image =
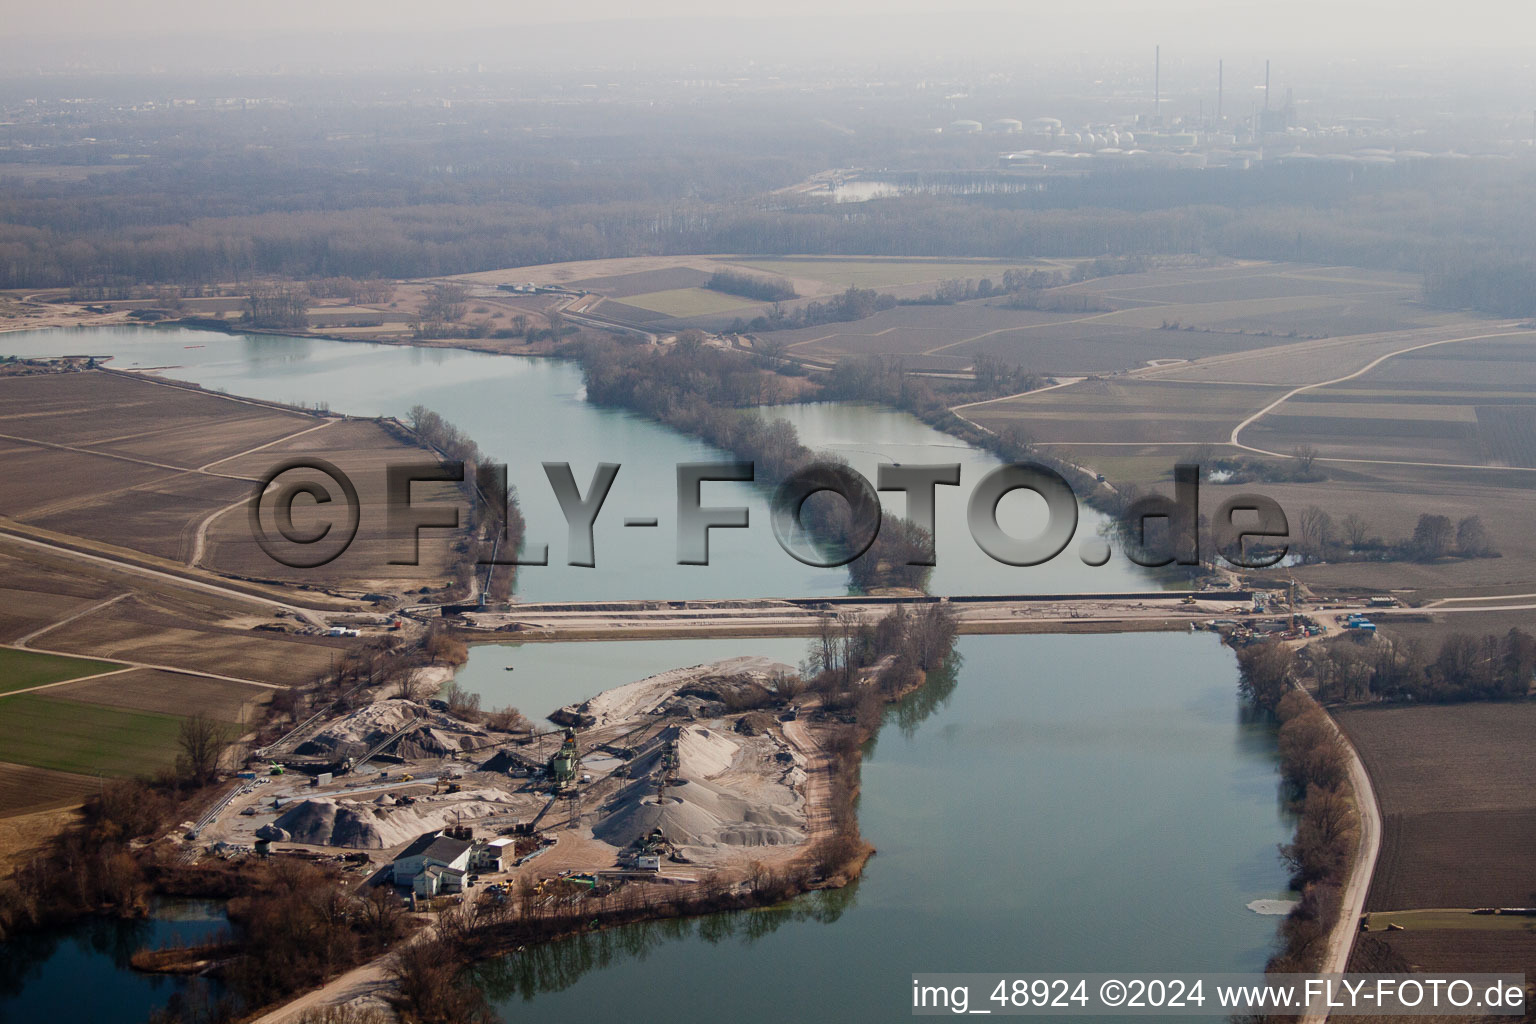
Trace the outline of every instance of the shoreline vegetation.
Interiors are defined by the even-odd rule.
[[[1321,969],[1333,931],[1351,925],[1342,919],[1342,893],[1355,863],[1362,813],[1350,780],[1349,764],[1354,755],[1329,715],[1300,684],[1298,658],[1295,650],[1275,640],[1238,649],[1239,696],[1277,722],[1277,747],[1283,799],[1296,820],[1293,839],[1279,851],[1291,874],[1291,887],[1300,893],[1300,899],[1279,925],[1280,949],[1269,959],[1265,970],[1275,973],[1309,972]]]
[[[555,354],[573,359],[582,369],[590,402],[625,409],[725,450],[755,466],[757,484],[775,487],[795,474],[817,466],[845,465],[842,459],[818,453],[802,444],[793,425],[783,420],[768,420],[751,408],[762,404],[775,373],[736,354],[707,347],[698,332],[685,332],[666,352],[658,353],[652,346],[628,345],[589,337],[568,343]],[[918,564],[932,550],[932,536],[908,519],[886,517],[870,547],[847,564],[852,586],[864,591],[886,588],[925,591],[932,567]],[[847,502],[823,492],[812,495],[801,508],[802,522],[822,550],[846,553],[856,547],[855,525],[860,518]]]
[[[812,642],[806,685],[845,726],[827,755],[825,802],[831,827],[788,867],[731,880],[712,878],[686,889],[652,895],[621,889],[598,904],[552,910],[525,898],[480,923],[450,912],[421,937],[404,945],[391,970],[400,1007],[416,1020],[474,1020],[484,1009],[467,977],[468,965],[526,945],[628,924],[781,904],[796,895],[845,885],[858,878],[874,849],[859,835],[855,811],[862,747],[878,730],[888,706],[921,690],[954,650],[955,621],[941,604],[913,612],[897,609],[876,624],[827,617]],[[232,899],[231,919],[241,939],[201,949],[150,951],[140,958],[146,970],[214,967],[247,1006],[272,1006],[394,946],[412,930],[404,918],[340,888],[338,877],[312,864],[292,869],[281,859],[249,870],[179,865],[139,841],[160,831],[185,796],[180,780],[116,783],[87,805],[81,825],[56,838],[49,858],[66,866],[63,883],[45,878],[40,859],[0,888],[0,935],[92,913],[143,914],[149,892]],[[1339,890],[1351,867],[1358,817],[1345,766],[1349,754],[1327,714],[1295,684],[1296,660],[1289,648],[1265,644],[1239,651],[1242,693],[1278,720],[1282,778],[1298,822],[1294,841],[1281,849],[1303,898],[1279,929],[1283,949],[1270,961],[1270,970],[1298,970],[1318,963],[1339,912]],[[771,354],[757,359],[706,347],[700,338],[682,338],[668,350],[583,337],[555,351],[581,365],[591,401],[627,409],[760,464],[760,483],[774,484],[818,459],[785,421],[768,421],[754,412],[764,377],[778,374]],[[817,398],[881,402],[1006,460],[1043,457],[1023,435],[998,436],[951,412],[948,396],[905,373],[899,361],[872,357],[830,370]],[[880,531],[886,540],[849,565],[855,586],[923,589],[929,569],[904,564],[931,543],[923,532],[902,519]],[[417,406],[405,425],[423,445],[452,461],[480,462],[475,443],[436,413]],[[978,383],[989,395],[1044,386],[1043,378],[978,359]],[[848,505],[835,500],[806,508],[817,537],[833,544],[847,537]],[[514,497],[488,521],[472,520],[469,536],[500,529],[515,551],[524,525]],[[1072,466],[1055,465],[1106,505],[1130,501]],[[181,1006],[168,1008],[164,1021],[231,1019]],[[474,542],[460,551],[472,576]],[[270,963],[263,950],[280,950],[284,963]]]
[[[578,901],[546,901],[526,885],[514,898],[475,914],[458,904],[428,922],[406,913],[389,885],[352,889],[335,867],[300,857],[276,856],[264,861],[187,863],[176,846],[158,840],[173,821],[215,797],[203,784],[210,773],[113,782],[84,806],[81,824],[67,830],[0,887],[0,938],[93,915],[142,917],[152,895],[226,900],[232,934],[192,946],[140,951],[133,967],[159,973],[193,972],[218,978],[223,991],[217,998],[201,987],[179,994],[153,1019],[160,1024],[246,1020],[388,953],[395,1007],[403,1020],[454,1022],[490,1020],[483,994],[470,982],[475,963],[535,943],[633,923],[779,905],[802,894],[845,886],[858,878],[874,849],[859,833],[856,809],[864,747],[898,704],[917,694],[937,675],[953,684],[954,617],[943,605],[910,612],[898,606],[876,623],[825,615],[799,675],[783,679],[772,697],[826,722],[819,762],[807,773],[808,837],[803,849],[779,867],[727,870],[684,885],[636,884]]]
[[[818,822],[804,851],[776,870],[754,869],[747,878],[710,876],[693,885],[644,894],[628,886],[591,904],[546,906],[525,899],[477,921],[463,911],[446,911],[428,926],[405,914],[388,886],[354,893],[334,867],[288,856],[255,863],[186,863],[178,846],[159,841],[172,821],[191,816],[215,797],[208,765],[193,771],[185,763],[153,780],[119,780],[85,803],[79,824],[65,830],[0,885],[0,939],[93,915],[143,917],[153,895],[225,899],[233,932],[228,941],[142,952],[135,966],[157,972],[193,971],[218,977],[224,991],[216,999],[203,987],[177,994],[154,1019],[161,1024],[247,1019],[255,1010],[283,1003],[389,951],[395,1006],[404,1020],[455,1021],[490,1020],[483,996],[467,979],[472,964],[501,952],[598,928],[783,904],[796,895],[848,885],[875,851],[859,834],[856,813],[863,745],[878,731],[888,707],[917,692],[952,655],[957,623],[947,607],[936,603],[912,612],[898,606],[876,623],[829,615],[821,619],[801,676],[786,681],[780,699],[802,696],[832,723],[831,742],[823,743],[820,792],[806,794]],[[463,660],[462,644],[429,630],[418,653],[397,648],[345,661],[331,688],[362,685],[387,690],[423,660]],[[418,405],[402,425],[425,447],[452,461],[479,462],[479,446],[443,418]],[[472,573],[481,528],[505,526],[509,541],[521,536],[522,518],[513,499],[488,523],[472,518],[457,560]],[[789,431],[770,430],[760,453],[774,457],[777,479],[815,458]],[[741,424],[732,451],[762,438],[758,416],[710,408],[717,422]],[[846,525],[827,515],[819,527],[830,535]],[[902,531],[911,552],[922,540]],[[889,571],[889,564],[870,559],[871,570]]]
[[[1280,947],[1265,967],[1268,972],[1287,973],[1342,969],[1408,972],[1412,964],[1379,940],[1362,934],[1362,922],[1353,918],[1346,897],[1353,888],[1361,899],[1373,879],[1359,876],[1369,846],[1366,817],[1377,812],[1361,803],[1371,799],[1369,773],[1330,711],[1331,707],[1393,706],[1528,700],[1528,681],[1536,664],[1536,639],[1516,628],[1503,635],[1450,634],[1433,657],[1417,644],[1378,640],[1368,651],[1347,635],[1296,649],[1274,640],[1238,648],[1239,694],[1248,704],[1275,721],[1282,797],[1296,821],[1293,838],[1279,849],[1300,899],[1279,926]],[[1352,779],[1359,778],[1367,790],[1362,794]],[[1330,956],[1347,958],[1347,962],[1327,963]]]
[[[214,798],[204,780],[165,775],[153,781],[129,780],[112,784],[83,808],[82,820],[0,886],[0,937],[96,914],[142,917],[152,894],[228,899],[239,952],[220,946],[219,977],[246,1007],[275,1005],[391,948],[410,932],[410,923],[375,900],[347,892],[333,869],[287,858],[246,866],[183,864],[178,852],[154,841],[172,821]],[[657,900],[621,895],[611,904],[562,918],[558,913],[496,923],[492,932],[470,934],[450,916],[427,937],[409,943],[392,971],[403,1004],[415,1020],[472,1020],[476,993],[463,979],[470,958],[596,927],[779,904],[795,895],[851,883],[875,851],[858,833],[855,811],[862,746],[878,729],[887,706],[919,691],[954,648],[955,623],[947,608],[936,604],[912,613],[899,608],[877,623],[827,617],[812,645],[807,686],[844,726],[827,754],[825,812],[832,827],[791,867],[732,882],[709,880],[690,893],[669,892]],[[766,422],[730,391],[774,371],[686,339],[666,352],[593,340],[560,352],[581,362],[594,401],[619,405],[763,464],[762,482],[772,484],[817,460],[786,421]],[[884,401],[938,419],[959,423],[940,397],[914,389],[898,362],[875,361],[835,376],[822,397]],[[906,521],[887,521],[880,542],[849,568],[855,583],[921,590],[929,569],[905,564],[931,542]],[[425,446],[449,460],[475,463],[480,455],[474,442],[432,411],[416,407],[403,425]],[[807,503],[808,518],[822,540],[840,540],[849,525],[845,502]],[[415,661],[383,652],[350,668],[352,681],[387,686],[401,674],[389,669]],[[163,1022],[232,1019],[233,1010],[178,997],[160,1017]],[[160,951],[143,959],[145,966],[208,965],[206,951]],[[474,537],[493,522],[474,521],[460,553],[462,565],[473,566]],[[998,368],[988,386],[1001,392],[1018,385],[1019,372]],[[513,499],[504,513],[509,539],[521,536],[521,516]]]

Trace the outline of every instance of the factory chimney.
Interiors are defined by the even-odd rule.
[[[1218,60],[1218,98],[1216,114],[1216,119],[1219,126],[1223,116],[1223,101],[1224,69],[1223,61]]]
[[[1266,112],[1270,109],[1270,61],[1266,58],[1265,86],[1264,97],[1264,108]]]
[[[1154,120],[1160,118],[1160,44],[1155,49],[1154,94]]]

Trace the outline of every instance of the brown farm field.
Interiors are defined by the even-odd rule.
[[[1038,443],[1053,444],[1137,443],[1153,445],[1226,444],[1233,423],[1258,410],[1284,393],[1281,387],[1177,382],[1106,376],[1024,397],[962,407],[961,414],[993,431],[1002,432],[1016,426]]]
[[[0,853],[10,854],[26,840],[40,846],[40,836],[34,835],[12,837],[9,833],[15,818],[24,815],[30,816],[49,809],[75,806],[100,789],[101,782],[95,775],[84,775],[0,761]],[[41,832],[50,831],[55,822],[38,822]],[[10,845],[14,840],[16,847]]]
[[[1385,275],[1340,268],[1246,262],[1212,266],[1182,267],[1097,278],[1049,290],[1044,299],[1062,309],[1087,308],[1083,313],[1008,309],[1004,299],[984,299],[947,306],[902,306],[853,323],[824,325],[768,335],[801,356],[824,361],[860,354],[901,355],[913,368],[963,369],[983,351],[1041,373],[1068,375],[1122,372],[1163,362],[1203,360],[1289,348],[1299,341],[1423,330],[1458,321],[1457,316],[1427,309],[1417,299],[1417,281],[1406,275]],[[948,276],[976,280],[1001,269],[962,265],[946,268]],[[1281,380],[1216,374],[1206,379],[1285,383]],[[760,271],[775,266],[770,260],[751,264]]]
[[[0,817],[79,802],[97,775],[150,773],[172,760],[180,718],[193,712],[241,723],[278,688],[309,683],[332,668],[354,640],[321,635],[319,613],[374,613],[408,591],[451,583],[452,539],[423,541],[421,566],[384,567],[395,550],[383,537],[383,466],[393,462],[436,463],[399,425],[321,416],[130,375],[90,371],[0,378],[0,472],[8,485],[0,499],[0,637],[13,677],[0,707]],[[351,551],[321,572],[285,578],[250,540],[247,505],[257,480],[282,459],[319,456],[357,477],[363,532]],[[33,670],[51,654],[97,659],[86,667],[112,674],[76,680]],[[458,492],[417,487],[419,503],[458,498]],[[300,509],[294,525],[311,526]]]
[[[149,669],[138,669],[98,679],[87,679],[48,689],[50,696],[91,704],[176,715],[201,714],[221,721],[236,723],[250,720],[254,707],[270,697],[272,691],[263,687],[208,677]]]
[[[24,638],[33,649],[221,675],[279,685],[309,682],[349,645],[347,640],[301,633],[297,616],[253,598],[216,595],[189,589],[174,579],[85,560],[68,552],[30,547],[0,533],[0,566],[14,599],[0,605],[0,637],[13,644]]]
[[[1334,714],[1365,762],[1384,819],[1383,842],[1366,906],[1369,912],[1442,907],[1531,906],[1536,888],[1536,770],[1536,701],[1512,703],[1349,709]]]
[[[242,579],[265,579],[357,593],[444,585],[449,572],[451,539],[425,542],[420,566],[390,566],[383,524],[384,466],[392,462],[436,462],[436,457],[379,422],[319,416],[128,374],[87,372],[0,378],[0,475],[9,482],[0,498],[0,522],[131,551],[193,570],[204,568]],[[256,484],[285,460],[300,457],[322,457],[356,478],[364,511],[358,543],[323,569],[302,570],[302,578],[255,547],[248,521],[248,502]],[[301,528],[313,527],[301,510],[317,507],[301,503],[294,522]],[[417,487],[423,501],[433,500],[433,487]]]
[[[1227,496],[1255,490],[1280,502],[1295,529],[1307,509],[1320,509],[1337,524],[1352,514],[1364,519],[1368,537],[1395,543],[1410,537],[1421,514],[1481,518],[1501,558],[1353,561],[1301,565],[1284,573],[1325,592],[1396,591],[1410,603],[1487,593],[1531,593],[1536,575],[1536,538],[1528,528],[1531,492],[1536,486],[1536,332],[1498,321],[1466,318],[1408,331],[1304,340],[1119,374],[1094,376],[1059,387],[958,408],[958,413],[996,432],[1016,431],[1070,462],[1104,474],[1112,484],[1167,488],[1175,461],[1242,457],[1279,469],[1301,449],[1315,450],[1324,479],[1301,482],[1205,483],[1201,510],[1211,515]],[[1481,631],[1480,614],[1447,611],[1437,617],[1434,632]]]
[[[911,369],[966,370],[980,353],[992,355],[1035,372],[1059,375],[1112,373],[1166,360],[1185,361],[1273,344],[1273,339],[1265,336],[1173,330],[1125,322],[1131,311],[1072,314],[1008,309],[995,300],[980,300],[948,306],[899,306],[851,323],[836,323],[766,334],[761,337],[785,344],[793,355],[824,361],[862,355],[900,356]]]
[[[216,461],[323,423],[311,416],[121,374],[88,372],[0,378],[0,473],[8,483],[0,502],[0,514],[15,523],[134,550],[174,561],[188,561],[197,522],[249,494],[253,480],[217,471]]]
[[[1268,450],[1287,451],[1303,445],[1314,447],[1326,458],[1409,461],[1536,468],[1536,331],[1514,332],[1503,338],[1443,344],[1399,355],[1349,381],[1313,389],[1286,401],[1245,432],[1243,442]]]
[[[378,592],[398,592],[423,586],[438,588],[452,584],[455,537],[444,530],[424,530],[420,538],[420,565],[392,565],[389,560],[409,556],[388,534],[386,510],[386,472],[389,465],[437,462],[432,453],[404,445],[397,434],[370,420],[332,420],[315,430],[277,442],[259,452],[238,456],[221,464],[221,470],[254,478],[264,477],[286,461],[295,458],[319,458],[337,467],[355,483],[361,508],[357,537],[341,556],[326,565],[310,568],[291,568],[273,560],[253,539],[248,507],[249,487],[242,490],[238,501],[216,512],[206,523],[205,547],[199,564],[219,572],[304,586]],[[440,504],[461,508],[461,519],[467,515],[467,491],[454,483],[419,483],[412,486],[412,502],[420,506]],[[315,505],[307,509],[295,506],[294,524],[301,530],[323,527],[328,520]],[[283,475],[282,479],[314,479],[325,484],[325,478],[295,470],[304,476]]]
[[[1126,321],[1154,327],[1165,322],[1199,330],[1268,333],[1278,336],[1324,337],[1404,330],[1440,323],[1446,316],[1423,305],[1418,298],[1419,280],[1413,275],[1359,270],[1355,268],[1241,261],[1215,267],[1157,270],[1148,273],[1097,278],[1062,288],[1062,292],[1090,295],[1113,304],[1140,308],[1143,314]]]
[[[0,378],[0,433],[54,447],[74,447],[151,465],[190,470],[316,424],[314,417],[268,404],[239,399],[143,377],[104,372],[83,372]]]
[[[1536,919],[1529,930],[1514,932],[1448,929],[1442,930],[1411,930],[1373,933],[1372,938],[1387,945],[1417,971],[1452,971],[1486,973],[1524,973],[1528,982],[1536,975]],[[1382,1017],[1360,1017],[1351,1019],[1363,1021],[1382,1021]],[[1510,1021],[1514,1017],[1498,1017],[1491,1020]],[[1413,1017],[1413,1021],[1426,1021],[1431,1018]],[[1467,1021],[1471,1018],[1457,1017],[1456,1021]]]
[[[182,669],[277,685],[295,685],[310,682],[330,667],[335,657],[349,645],[344,640],[253,629],[272,620],[244,606],[199,596],[163,593],[137,594],[60,626],[45,636],[50,650],[74,654],[103,656],[131,662]]]

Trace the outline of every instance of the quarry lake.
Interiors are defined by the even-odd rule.
[[[156,902],[147,918],[131,920],[91,918],[69,926],[24,935],[0,945],[0,1024],[30,1024],[36,1022],[90,1021],[111,1024],[144,1021],[176,993],[188,991],[189,982],[181,977],[134,972],[128,960],[138,949],[214,940],[226,927],[222,907],[210,902],[181,900]]]
[[[1248,911],[1248,901],[1281,893],[1286,881],[1275,848],[1289,836],[1278,802],[1270,726],[1243,720],[1235,694],[1234,658],[1211,634],[1129,634],[1109,636],[961,636],[958,663],[893,709],[865,754],[858,814],[862,833],[878,850],[858,884],[769,910],[623,928],[535,947],[483,967],[481,976],[506,1020],[581,1014],[605,1020],[889,1021],[909,1014],[911,972],[1260,970],[1271,950],[1277,919]],[[519,667],[492,702],[515,697],[526,676],[543,699],[524,706],[542,709],[554,697],[571,700],[653,669],[702,662],[731,652],[793,659],[805,647],[802,641],[706,641],[476,648],[465,674],[478,681],[477,662]],[[561,647],[573,651],[576,669],[563,695],[549,680],[563,663]],[[658,988],[655,977],[688,979]]]
[[[813,596],[845,593],[846,571],[806,567],[781,550],[769,527],[766,494],[748,483],[706,483],[700,500],[707,506],[748,506],[751,527],[710,531],[710,566],[676,565],[676,465],[687,462],[729,460],[727,453],[625,412],[586,403],[580,370],[573,363],[552,359],[290,337],[151,328],[90,328],[0,334],[0,355],[47,356],[70,354],[112,355],[109,367],[125,370],[156,368],[164,375],[228,393],[362,416],[404,416],[414,404],[425,405],[465,431],[489,455],[505,462],[527,521],[529,544],[550,544],[550,566],[521,568],[516,597],[525,601]],[[806,445],[840,454],[873,482],[878,462],[962,464],[961,486],[937,488],[937,562],[930,588],[934,593],[1029,593],[1155,589],[1145,572],[1119,556],[1100,568],[1087,567],[1078,557],[1078,543],[1098,530],[1104,519],[1083,505],[1076,536],[1060,556],[1041,566],[1022,568],[996,563],[977,548],[964,523],[970,490],[997,461],[907,414],[871,405],[826,404],[774,407],[765,413],[794,423]],[[583,491],[599,461],[622,466],[595,526],[595,568],[566,565],[566,523],[540,464],[567,461]],[[1002,499],[998,522],[1018,537],[1038,535],[1044,522],[1044,502],[1021,490]],[[656,516],[660,527],[642,532],[622,526],[625,517]],[[899,514],[901,495],[885,494],[882,499]]]
[[[480,967],[480,979],[507,1020],[559,1014],[606,1019],[675,1021],[890,1020],[908,1015],[913,971],[1232,971],[1261,969],[1272,947],[1277,919],[1249,912],[1247,902],[1282,894],[1286,878],[1275,849],[1290,833],[1279,807],[1271,727],[1246,720],[1236,697],[1234,658],[1211,634],[962,636],[949,669],[893,709],[866,753],[858,814],[862,833],[879,850],[857,885],[763,911],[633,926],[536,947]],[[550,542],[552,566],[522,573],[519,600],[787,596],[843,593],[845,573],[805,567],[782,552],[768,529],[764,496],[744,484],[707,484],[705,505],[750,505],[752,529],[713,531],[709,568],[675,565],[675,463],[726,458],[719,451],[633,416],[587,404],[578,369],[560,361],[317,340],[174,330],[104,329],[0,334],[0,355],[113,354],[116,369],[159,367],[165,375],[237,394],[366,415],[402,415],[417,402],[440,412],[508,466],[519,487],[532,542]],[[995,460],[903,414],[869,406],[817,405],[774,410],[794,422],[806,444],[836,451],[869,476],[878,461],[962,463],[962,487],[940,490],[937,593],[1149,589],[1150,578],[1118,557],[1100,569],[1081,564],[1075,542],[1047,566],[1020,570],[992,562],[974,548],[961,519],[970,486]],[[793,664],[805,653],[803,639],[709,640],[476,646],[459,679],[492,706],[513,702],[532,716],[657,671],[738,655],[764,655]],[[568,460],[582,486],[599,460],[623,465],[598,525],[595,570],[563,566],[565,525],[538,463]],[[15,984],[21,999],[44,997],[51,986],[105,984],[123,969],[108,956],[79,963],[64,981],[46,957]],[[1003,525],[1025,536],[1041,510],[1007,500]],[[662,522],[643,545],[619,525],[625,515],[656,515]],[[145,1006],[127,1003],[92,1020],[142,1020]],[[1099,516],[1084,508],[1078,538],[1099,528]]]

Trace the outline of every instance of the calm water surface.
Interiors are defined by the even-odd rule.
[[[1233,696],[1233,656],[1210,635],[1133,634],[1120,636],[996,636],[960,638],[958,667],[894,709],[865,757],[859,816],[862,833],[880,850],[857,887],[796,901],[782,909],[628,928],[542,946],[486,966],[482,977],[506,1021],[560,1016],[688,1022],[893,1021],[908,1016],[910,974],[919,971],[1259,971],[1271,950],[1277,920],[1247,911],[1247,901],[1280,893],[1286,879],[1275,852],[1288,827],[1277,805],[1272,736],[1267,726],[1243,721]],[[656,664],[685,664],[705,659],[686,641],[661,641]],[[757,652],[755,641],[741,641],[736,653]]]
[[[912,971],[1258,970],[1269,952],[1277,921],[1245,910],[1251,899],[1278,895],[1286,879],[1275,852],[1289,828],[1277,806],[1272,738],[1266,726],[1244,721],[1235,697],[1233,656],[1208,635],[962,637],[953,669],[893,711],[866,756],[859,822],[879,852],[859,885],[767,911],[629,928],[550,945],[485,966],[482,979],[508,1020],[561,1014],[612,1020],[883,1021],[906,1017]],[[598,460],[624,465],[597,526],[598,569],[526,568],[518,585],[521,600],[777,596],[841,593],[845,574],[800,566],[773,542],[761,493],[746,485],[707,484],[705,503],[752,507],[753,528],[713,532],[710,568],[674,565],[674,464],[726,456],[646,421],[584,402],[579,371],[569,363],[453,351],[177,330],[108,329],[0,334],[0,355],[114,354],[113,366],[149,369],[233,393],[366,415],[401,415],[418,402],[437,410],[511,467],[535,541],[548,541],[557,563],[564,554],[564,524],[539,463],[568,460],[583,486]],[[975,550],[961,524],[970,487],[997,461],[901,413],[868,406],[823,404],[767,410],[796,424],[805,443],[841,454],[871,478],[879,461],[962,463],[962,487],[939,489],[939,555],[933,589],[943,593],[1147,589],[1155,584],[1122,559],[1092,570],[1077,560],[1077,540],[1050,564],[1032,569],[1002,567]],[[748,653],[795,664],[806,648],[800,639],[707,640],[477,646],[459,679],[492,706],[513,703],[532,716],[654,672]],[[132,989],[164,983],[126,975],[113,955],[85,954],[69,938],[17,975],[21,1000],[73,998],[76,975]],[[1000,516],[1021,535],[1039,521],[1039,509],[1019,494],[1005,501]],[[147,1003],[125,998],[93,1020],[139,1020]],[[626,515],[657,515],[660,530],[624,530]],[[1093,534],[1101,521],[1085,508],[1077,539]],[[0,1010],[19,1014],[15,995]]]
[[[535,544],[549,543],[552,566],[520,569],[517,596],[523,600],[809,596],[847,592],[846,572],[803,566],[780,549],[769,528],[765,495],[749,484],[705,483],[704,504],[749,507],[752,527],[710,531],[710,567],[676,565],[676,467],[679,462],[728,460],[726,453],[625,412],[595,407],[585,401],[581,374],[573,364],[557,360],[276,336],[127,327],[0,333],[0,355],[110,354],[112,368],[150,370],[230,393],[366,416],[404,416],[413,405],[426,405],[466,431],[487,453],[507,463]],[[935,593],[1022,593],[1148,589],[1147,575],[1121,557],[1098,569],[1082,565],[1078,541],[1097,532],[1103,518],[1082,507],[1077,536],[1057,558],[1042,566],[1018,569],[991,561],[969,538],[963,514],[973,486],[998,461],[900,412],[867,405],[826,403],[765,409],[762,414],[791,420],[810,447],[837,452],[873,481],[878,462],[962,463],[961,487],[938,487],[938,563],[931,586]],[[616,462],[622,467],[596,524],[596,569],[565,566],[566,527],[540,464],[567,461],[584,490],[598,462]],[[1043,503],[1027,492],[1014,492],[1000,505],[999,522],[1018,536],[1037,534],[1044,524]],[[626,516],[659,518],[659,528],[640,530],[622,526]],[[885,507],[901,514],[903,498],[888,494]]]
[[[130,969],[129,958],[140,949],[193,943],[216,937],[226,926],[222,908],[212,903],[177,901],[158,904],[147,919],[130,921],[92,919],[46,933],[29,935],[0,945],[0,1021],[4,1024],[40,1024],[44,1022],[141,1022],[190,982],[175,976],[141,974]]]

